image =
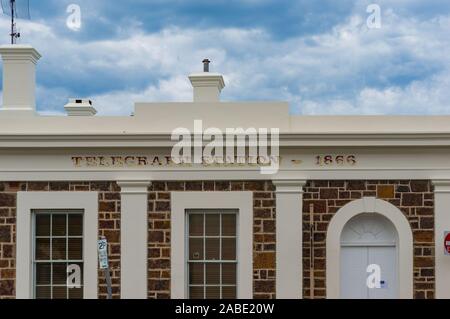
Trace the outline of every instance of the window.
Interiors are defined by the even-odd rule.
[[[52,283],[48,284],[51,277],[48,273],[53,268],[47,266],[47,280],[37,281],[36,274],[36,265],[40,262],[52,265],[51,259],[37,260],[35,256],[36,252],[37,231],[36,226],[36,216],[40,214],[82,214],[82,237],[82,263],[80,278],[82,286],[82,298],[87,299],[96,299],[98,295],[98,254],[97,250],[98,230],[98,191],[83,191],[69,192],[59,191],[51,192],[47,191],[25,192],[19,191],[17,195],[16,249],[16,259],[21,262],[16,263],[16,299],[31,299],[37,297],[36,286],[47,287],[47,296],[52,296]],[[48,245],[50,245],[51,230],[47,230],[48,237],[41,234],[42,239],[48,238]],[[75,298],[76,290],[70,289],[69,297]],[[67,238],[77,237],[70,230]],[[48,219],[48,229],[52,220]],[[50,254],[50,246],[46,251]],[[71,269],[77,267],[71,264]],[[61,263],[67,260],[57,261]],[[69,221],[70,226],[74,224]]]
[[[236,285],[237,279],[237,215],[235,211],[215,211],[217,210],[203,211],[196,210],[194,211],[188,211],[188,216],[187,220],[188,224],[188,268],[189,280],[188,284],[189,298],[194,299],[234,299],[237,295],[237,289]]]
[[[206,292],[207,284],[211,287],[219,287],[222,298],[253,299],[253,193],[249,191],[242,191],[236,192],[224,191],[210,192],[182,191],[180,192],[171,192],[171,242],[170,263],[171,279],[170,290],[172,299],[203,298],[209,297]],[[235,260],[225,259],[213,260],[189,258],[190,240],[189,228],[195,225],[202,225],[200,220],[190,225],[190,214],[203,216],[205,224],[204,228],[210,228],[206,224],[206,216],[213,215],[219,215],[222,223],[222,215],[229,214],[234,215],[234,222],[235,236],[226,235],[222,230],[224,225],[219,228],[222,233],[217,236],[220,245],[220,239],[231,239],[235,238]],[[219,277],[223,284],[209,284],[208,280],[202,279],[194,280],[189,271],[189,265],[213,263],[219,264],[221,267],[232,264],[236,265],[236,273],[232,277],[233,284],[221,279],[227,273],[227,269]],[[193,234],[192,238],[205,239],[204,249],[206,249],[206,239],[211,236],[202,229],[201,235]],[[207,277],[205,266],[192,270],[192,276],[199,273]],[[227,294],[227,290],[231,290],[234,286],[235,294]],[[203,294],[200,288],[189,291],[191,287],[203,287]],[[198,249],[198,255],[192,257],[201,257],[202,250]],[[199,291],[198,297],[195,296],[195,290]],[[218,254],[222,257],[221,250]],[[211,274],[210,268],[207,274]],[[206,257],[204,250],[202,254]]]
[[[37,299],[79,299],[83,298],[83,268],[84,264],[83,257],[83,211],[43,211],[39,210],[34,212],[33,217],[33,232],[34,236],[33,243],[33,279],[34,297]],[[70,274],[80,275],[79,281],[80,285],[75,287],[69,287],[67,284],[67,279]]]

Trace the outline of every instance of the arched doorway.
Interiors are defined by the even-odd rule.
[[[338,210],[331,220],[327,230],[326,247],[326,292],[327,298],[334,299],[341,298],[341,287],[344,283],[341,279],[341,237],[345,227],[349,221],[362,214],[366,214],[375,213],[388,220],[394,228],[397,235],[397,240],[395,246],[397,261],[396,267],[398,276],[396,297],[402,299],[413,299],[413,237],[411,228],[408,221],[401,211],[397,207],[386,201],[371,197],[365,197],[360,199],[352,201]]]
[[[397,248],[398,236],[394,225],[386,218],[379,214],[373,213],[363,213],[354,217],[346,223],[341,235],[341,254],[340,259],[341,265],[340,284],[340,297],[346,299],[393,299],[398,298],[398,275]]]

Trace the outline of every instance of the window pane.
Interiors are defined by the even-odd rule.
[[[35,256],[36,260],[49,260],[50,258],[50,239],[44,238],[46,239],[44,239],[38,238],[40,239],[36,239]]]
[[[71,236],[82,236],[83,234],[83,216],[80,214],[69,214],[68,217],[68,227],[69,227],[68,231],[68,235]]]
[[[234,238],[228,239],[230,238],[223,238],[222,241],[222,259],[225,260],[235,260],[236,258],[236,239]]]
[[[225,299],[236,299],[237,297],[236,292],[236,288],[235,286],[233,287],[223,287],[222,290],[222,298]]]
[[[208,238],[205,240],[206,244],[205,250],[206,254],[206,260],[219,260],[220,258],[220,240],[215,238]]]
[[[83,297],[83,288],[70,288],[68,289],[69,293],[69,299],[82,299]]]
[[[203,284],[204,282],[204,264],[202,263],[191,263],[189,266],[189,272],[190,274],[189,283],[194,285]]]
[[[204,297],[204,288],[202,287],[190,287],[190,291],[189,295],[191,299],[203,299]]]
[[[53,215],[52,216],[52,235],[55,236],[66,236],[66,215],[60,214],[55,214]]]
[[[39,285],[49,285],[50,283],[51,269],[51,264],[47,263],[38,263],[36,266],[36,284]]]
[[[192,260],[203,260],[203,239],[190,239],[189,242],[189,259]]]
[[[222,235],[225,236],[236,236],[236,214],[223,214],[222,217]]]
[[[222,267],[222,284],[227,285],[235,285],[236,283],[236,264],[223,264]]]
[[[52,239],[52,259],[55,260],[65,260],[66,258],[66,240],[67,239],[63,238]]]
[[[36,231],[36,236],[50,236],[50,215],[44,214],[36,214],[36,226],[35,233]]]
[[[65,286],[61,286],[63,287],[53,287],[53,299],[67,299],[67,287]]]
[[[203,236],[203,226],[204,228],[203,221],[203,214],[192,214],[188,216],[190,216],[189,223],[189,232],[190,236]]]
[[[68,259],[71,260],[82,260],[82,239],[80,238],[69,238],[68,243]]]
[[[56,264],[53,264],[53,284],[56,285],[65,285],[67,280],[67,265],[64,263],[60,263]]]
[[[205,217],[206,218],[205,223],[205,228],[206,236],[219,236],[220,234],[220,215],[218,214],[206,214]]]
[[[51,287],[49,286],[40,286],[36,287],[36,299],[51,299]]]
[[[206,264],[206,284],[210,285],[213,284],[220,284],[220,264]]]
[[[220,287],[206,287],[206,299],[220,299]]]

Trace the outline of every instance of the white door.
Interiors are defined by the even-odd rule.
[[[397,298],[397,280],[396,271],[397,267],[396,252],[396,247],[358,246],[345,246],[341,248],[341,279],[340,283],[341,291],[341,298],[348,299],[393,299]],[[369,288],[367,284],[367,278],[373,273],[367,272],[368,265],[378,265],[380,268],[380,284],[381,288]]]
[[[341,247],[341,276],[340,280],[341,294],[341,298],[348,299],[364,299],[368,298],[368,293],[366,284],[367,272],[366,274],[367,260],[367,247],[349,247]]]
[[[378,214],[362,214],[349,221],[344,228],[341,236],[340,285],[340,297],[346,299],[393,299],[398,298],[397,234],[395,229],[390,221]],[[379,287],[373,288],[368,286],[367,280],[373,273],[367,272],[369,265],[373,265],[380,270],[379,283]]]
[[[396,270],[397,266],[396,247],[368,247],[368,264],[376,264],[380,266],[381,272],[381,288],[377,289],[369,289],[369,299],[394,299],[398,297],[397,292],[398,279]]]

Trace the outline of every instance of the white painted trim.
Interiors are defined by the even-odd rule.
[[[148,181],[135,181],[129,180],[131,181],[117,181],[117,183],[121,189],[121,194],[148,194],[148,188],[152,182]]]
[[[5,134],[0,135],[0,147],[43,148],[88,147],[96,148],[101,147],[172,147],[176,143],[170,140],[171,134],[138,134],[134,133],[120,134],[84,134],[86,133],[64,134],[61,130],[52,134],[43,134],[35,130],[32,134],[21,133],[30,130],[19,123],[15,127],[22,127],[22,132]],[[312,134],[308,133],[300,134],[280,134],[280,147],[320,147],[387,146],[405,146],[409,147],[432,146],[440,146],[444,147],[450,145],[450,135],[447,131],[442,133],[424,132],[387,133],[386,130],[382,133],[366,134],[362,132],[346,133]],[[107,123],[103,117],[92,117],[88,119],[68,118],[57,119],[56,123],[49,117],[35,117],[37,127],[47,127],[51,126],[58,127],[64,126],[67,130],[71,126],[83,127],[82,121],[85,126],[100,124],[109,128],[117,123]],[[94,121],[101,121],[104,123],[94,123]],[[176,126],[166,129],[173,130]],[[148,120],[143,122],[148,124]],[[263,125],[259,127],[268,127]]]
[[[305,180],[273,180],[273,183],[276,187],[276,192],[277,194],[282,193],[290,193],[299,194],[303,193],[303,189],[304,185],[308,182]]]
[[[435,193],[450,193],[450,179],[448,180],[433,180],[434,190]]]
[[[44,209],[59,209],[66,210],[71,209],[84,211],[83,244],[83,249],[84,269],[83,273],[84,279],[84,299],[94,299],[98,298],[97,257],[98,219],[98,192],[17,192],[17,217],[16,278],[16,299],[29,299],[33,297],[32,266],[32,253],[31,249],[32,245],[32,211]]]
[[[301,299],[303,295],[303,253],[302,211],[303,205],[303,188],[307,181],[283,180],[272,181],[276,187],[276,287],[276,293],[277,299]]]
[[[147,265],[148,237],[148,215],[147,211],[148,203],[148,191],[149,181],[119,181],[118,184],[121,188],[121,299],[147,299],[147,277],[148,269]]]
[[[172,207],[171,214],[171,297],[174,299],[185,299],[187,296],[186,286],[187,281],[186,266],[186,210],[191,209],[233,209],[238,210],[238,247],[237,258],[238,262],[237,295],[238,299],[253,299],[253,192],[242,191],[244,192],[171,192],[171,203]]]
[[[396,207],[388,202],[378,199],[370,197],[366,197],[351,202],[339,209],[329,224],[326,241],[326,280],[327,298],[332,299],[340,298],[340,254],[341,244],[340,239],[342,231],[349,220],[362,213],[377,213],[385,217],[393,223],[398,233],[398,251],[399,299],[413,299],[413,235],[408,221],[401,211]]]
[[[435,266],[436,298],[439,299],[450,299],[450,256],[444,254],[444,232],[450,231],[450,220],[449,216],[450,210],[450,180],[433,180],[435,196]]]
[[[0,180],[5,182],[21,180],[34,181],[50,180],[53,181],[96,181],[100,180],[105,181],[130,180],[164,180],[168,181],[191,180],[266,180],[268,175],[261,175],[259,170],[240,170],[234,169],[212,170],[206,168],[199,170],[185,170],[175,169],[167,170],[163,169],[159,170],[119,170],[114,171],[84,170],[77,171],[69,170],[36,170],[25,168],[22,170],[13,170],[11,171],[2,169],[0,172]],[[450,179],[450,169],[441,170],[439,169],[418,169],[414,170],[410,169],[405,170],[399,169],[387,169],[381,168],[348,170],[344,169],[336,170],[324,168],[320,170],[306,170],[301,168],[294,170],[280,170],[280,172],[272,177],[273,181],[286,178],[300,180],[359,180],[363,179],[388,180],[399,180],[408,179],[431,180],[439,176],[440,177]]]

